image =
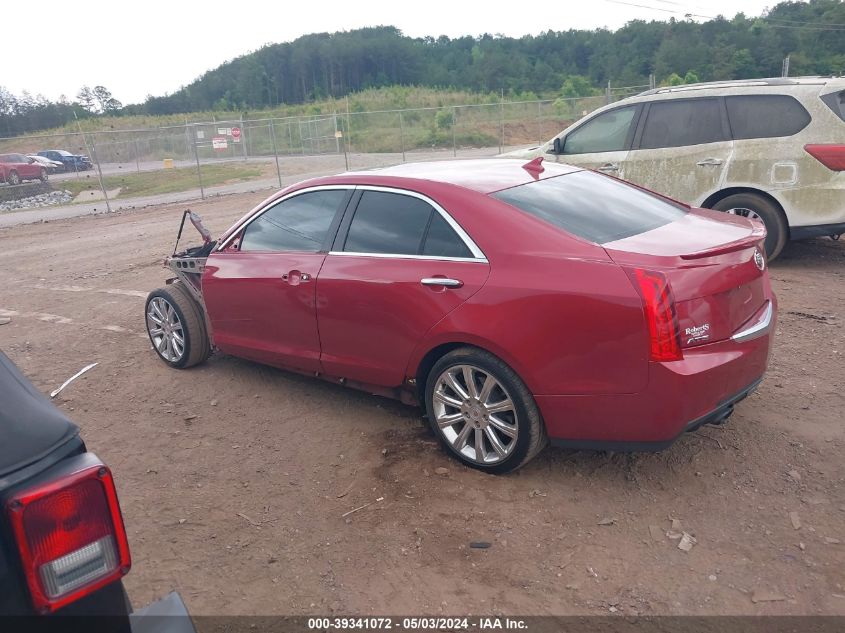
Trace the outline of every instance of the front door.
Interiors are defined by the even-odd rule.
[[[392,387],[402,385],[410,355],[423,336],[447,314],[463,303],[483,286],[489,274],[489,265],[481,252],[445,212],[423,197],[396,191],[364,190],[347,229],[342,228],[334,250],[327,256],[317,281],[318,320],[322,349],[322,365],[327,374],[370,384]]]
[[[712,193],[720,189],[733,149],[733,142],[727,129],[721,100],[717,98],[696,98],[692,99],[675,99],[650,103],[643,115],[645,119],[634,145],[627,158],[624,179],[693,206],[699,206]]]
[[[209,256],[203,276],[202,290],[212,328],[214,343],[224,352],[268,364],[318,372],[320,348],[316,317],[316,279],[325,258],[331,230],[336,216],[348,199],[349,193],[346,189],[328,189],[297,194],[272,205],[248,223],[235,240],[224,249]]]

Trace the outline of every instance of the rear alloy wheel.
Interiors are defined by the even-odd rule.
[[[469,466],[492,473],[505,473],[520,467],[534,457],[547,444],[545,429],[538,409],[528,389],[513,370],[492,354],[476,348],[460,348],[447,354],[438,361],[430,372],[426,387],[426,403],[429,422],[442,444],[452,453]]]
[[[8,173],[7,180],[8,184],[12,185],[16,185],[20,184],[20,179],[19,174],[13,170]]]
[[[150,340],[158,356],[171,367],[182,369],[196,365],[206,360],[210,354],[210,345],[201,308],[179,282],[164,288],[157,289],[149,294],[146,303],[146,326]]]
[[[767,230],[767,236],[765,242],[765,248],[767,257],[771,262],[780,254],[786,243],[788,235],[787,223],[781,210],[771,201],[759,195],[751,193],[741,193],[728,196],[714,204],[712,209],[756,220],[762,221]]]
[[[42,167],[40,171],[40,178],[41,182],[47,182],[48,180],[48,174],[47,169]]]

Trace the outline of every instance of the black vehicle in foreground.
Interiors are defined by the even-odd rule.
[[[89,157],[85,155],[73,154],[65,150],[42,150],[36,154],[54,161],[61,162],[64,166],[64,170],[68,172],[89,170],[93,169],[93,164]]]
[[[130,615],[132,609],[121,579],[130,571],[131,556],[111,470],[94,454],[87,451],[77,427],[31,385],[6,355],[0,352],[0,541],[0,631],[81,630],[91,631],[195,633],[189,615],[177,592]]]

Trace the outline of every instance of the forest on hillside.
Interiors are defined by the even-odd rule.
[[[270,45],[219,66],[172,94],[148,97],[144,103],[118,107],[119,101],[84,100],[82,90],[76,101],[53,103],[39,97],[15,97],[0,87],[0,137],[60,125],[73,117],[124,114],[160,115],[201,111],[244,111],[342,96],[370,88],[396,85],[440,87],[510,95],[528,92],[544,96],[587,96],[609,83],[622,86],[643,85],[653,73],[658,83],[674,83],[684,77],[701,81],[780,76],[784,57],[790,56],[790,76],[845,73],[845,3],[841,0],[782,1],[761,17],[717,17],[707,20],[632,21],[617,30],[550,30],[539,35],[516,38],[486,34],[481,36],[409,38],[390,25],[343,32],[304,35],[292,42]],[[550,16],[550,24],[565,27],[565,12],[561,24]]]

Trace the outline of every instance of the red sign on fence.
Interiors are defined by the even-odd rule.
[[[238,127],[234,127],[231,129],[231,133],[233,141],[237,143],[240,142],[241,136],[241,129]]]

